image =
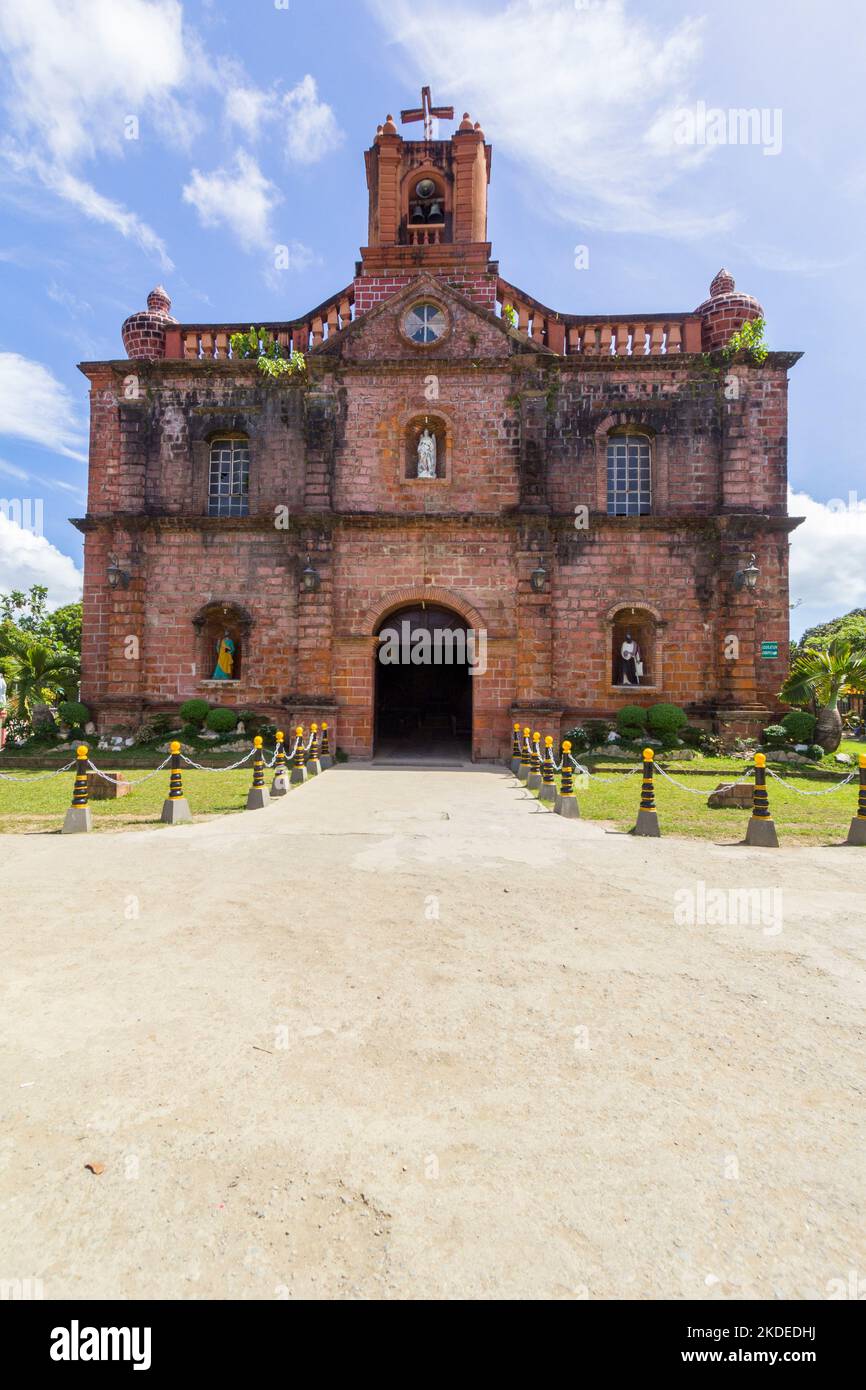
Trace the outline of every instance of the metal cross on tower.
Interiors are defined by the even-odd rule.
[[[442,106],[436,107],[432,106],[431,91],[430,86],[423,86],[421,93],[422,102],[421,107],[401,111],[401,123],[424,122],[424,138],[429,142],[432,138],[432,126],[433,118],[454,119],[454,106]]]

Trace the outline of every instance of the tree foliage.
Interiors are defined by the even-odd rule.
[[[34,706],[39,703],[53,704],[61,697],[75,699],[80,675],[81,603],[68,604],[52,612],[48,612],[48,589],[41,585],[33,585],[27,593],[17,590],[0,595],[0,668],[8,684],[8,699],[17,719],[31,721]]]
[[[854,648],[866,649],[866,608],[857,608],[844,615],[822,624],[816,625],[806,630],[798,642],[791,644],[791,652],[794,659],[804,650],[825,647],[832,639],[839,637],[848,640]]]

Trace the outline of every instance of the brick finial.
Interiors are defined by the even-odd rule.
[[[382,129],[384,134],[397,134],[397,128],[392,114],[389,113]]]
[[[159,285],[150,292],[147,298],[147,305],[148,309],[156,313],[168,314],[171,307],[171,301],[167,292],[163,286]]]
[[[468,112],[464,112],[463,118],[459,128],[460,131],[473,131],[474,127]]]
[[[153,361],[165,356],[165,330],[167,324],[177,322],[170,314],[171,300],[165,289],[160,285],[151,290],[147,298],[147,309],[131,315],[123,324],[121,330],[122,340],[127,356],[132,359]]]
[[[711,298],[715,298],[723,294],[733,292],[735,288],[735,280],[729,271],[723,267],[717,273],[710,285],[709,292]]]
[[[735,281],[729,270],[723,267],[717,273],[711,282],[709,296],[695,311],[701,318],[702,351],[709,352],[723,347],[729,342],[731,337],[745,322],[764,316],[764,311],[760,303],[752,296],[736,290]]]

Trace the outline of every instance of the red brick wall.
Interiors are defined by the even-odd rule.
[[[172,707],[192,695],[268,711],[283,725],[325,715],[340,745],[355,754],[370,753],[373,727],[373,637],[379,617],[399,593],[408,602],[434,594],[488,632],[488,671],[473,679],[475,755],[493,756],[507,749],[514,714],[555,732],[588,715],[612,713],[636,694],[612,688],[610,658],[613,608],[637,603],[653,615],[657,684],[637,697],[643,703],[670,698],[702,717],[716,703],[732,709],[775,706],[787,644],[787,525],[785,520],[786,372],[780,361],[739,369],[735,399],[700,360],[585,362],[535,353],[459,297],[445,294],[451,332],[426,353],[409,347],[398,330],[406,295],[383,309],[369,308],[336,345],[312,356],[308,386],[266,385],[248,364],[189,362],[102,364],[92,368],[91,469],[85,567],[84,697],[105,726],[134,723],[149,709]],[[607,432],[622,425],[645,431],[653,441],[653,516],[639,519],[606,517]],[[249,434],[251,453],[250,518],[207,519],[208,439],[229,429]],[[249,616],[239,685],[202,688],[214,664],[192,620],[213,601],[234,604]],[[424,412],[442,417],[448,440],[446,477],[428,482],[404,477],[407,422]],[[757,596],[736,591],[732,580],[753,551],[762,574]],[[132,577],[128,589],[109,590],[105,576],[111,552]],[[300,582],[308,554],[321,579],[319,591],[306,593]],[[141,377],[141,397],[125,399],[122,379],[132,370]],[[779,641],[780,661],[761,660],[760,641]],[[722,647],[730,634],[741,644],[738,661],[725,661]],[[589,529],[574,528],[574,506],[590,508]],[[548,575],[542,593],[534,592],[530,574],[541,564]],[[275,527],[274,507],[288,508],[288,528]],[[139,639],[137,659],[125,653],[128,637]]]

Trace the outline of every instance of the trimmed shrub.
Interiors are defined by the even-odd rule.
[[[587,720],[584,727],[587,745],[593,747],[607,744],[608,735],[612,730],[610,723],[602,720]]]
[[[144,743],[163,738],[175,728],[177,720],[171,715],[163,712],[152,715],[143,722],[137,734],[137,742]]]
[[[201,734],[201,727],[196,725],[189,724],[185,724],[180,731],[180,737],[182,741],[190,742],[199,739]]]
[[[253,738],[258,735],[264,736],[263,730],[268,724],[268,717],[251,710],[241,710],[238,715],[238,720],[244,724],[245,734]],[[290,727],[294,728],[296,721],[290,723]]]
[[[774,724],[768,726],[763,730],[761,742],[764,747],[771,749],[780,749],[786,746],[790,740],[790,736],[788,731],[782,724]]]
[[[672,751],[682,746],[682,742],[675,733],[669,732],[663,732],[659,734],[659,741],[663,751]]]
[[[586,730],[581,726],[577,726],[563,733],[562,741],[568,740],[572,743],[572,752],[582,751],[588,746],[588,740]],[[521,734],[521,747],[522,745],[522,732]]]
[[[203,699],[195,698],[183,702],[180,707],[179,714],[186,724],[197,730],[203,726],[210,708],[209,703]]]
[[[660,738],[664,735],[677,735],[688,723],[687,716],[681,707],[670,703],[660,702],[650,707],[647,713],[647,720],[649,728]]]
[[[820,744],[813,744],[809,746],[805,755],[811,760],[818,761],[822,760],[825,755],[825,751]]]
[[[222,707],[214,707],[208,711],[205,721],[206,726],[210,731],[220,734],[228,733],[235,729],[238,722],[238,716],[236,712],[228,708]]]
[[[616,722],[617,731],[626,739],[632,739],[638,737],[641,730],[645,728],[647,723],[647,709],[632,705],[626,705],[621,708],[617,715]]]
[[[784,715],[781,721],[782,726],[787,730],[790,740],[794,743],[808,744],[813,742],[815,729],[817,721],[816,716],[806,711],[793,710]]]
[[[63,724],[75,729],[83,728],[90,718],[89,708],[83,703],[75,701],[63,701],[58,706],[58,715]]]
[[[708,756],[722,756],[725,751],[724,740],[720,737],[703,728],[690,725],[680,731],[680,738],[685,746],[696,750]]]

